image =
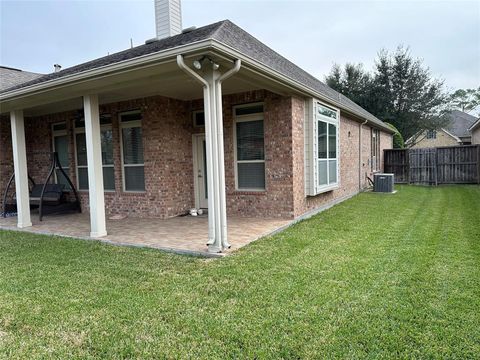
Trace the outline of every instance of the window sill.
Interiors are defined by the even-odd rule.
[[[333,185],[325,186],[325,187],[318,189],[315,195],[311,195],[313,196],[316,196],[324,193],[329,192],[336,190],[340,188],[339,184],[335,184]]]

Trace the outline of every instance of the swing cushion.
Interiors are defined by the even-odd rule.
[[[61,202],[63,195],[63,191],[66,185],[60,184],[47,184],[45,190],[43,199],[45,203],[54,204],[58,204]],[[35,185],[32,190],[30,196],[30,203],[35,205],[39,205],[40,201],[41,193],[44,185]]]

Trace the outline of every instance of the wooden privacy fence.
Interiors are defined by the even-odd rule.
[[[395,183],[402,183],[425,184],[433,185],[444,184],[480,184],[480,145],[469,145],[465,146],[446,147],[413,149],[396,149],[384,150],[384,172],[395,174]]]

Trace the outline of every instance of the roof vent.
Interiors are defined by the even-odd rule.
[[[155,0],[155,10],[156,32],[157,39],[165,38],[180,34],[182,31],[181,0]]]
[[[154,43],[160,40],[156,38],[152,38],[145,41],[145,43],[146,45]]]
[[[193,31],[196,30],[196,26],[193,26],[186,28],[182,30],[182,34],[188,33]]]
[[[56,73],[60,71],[62,67],[62,66],[58,64],[54,64],[54,72]]]

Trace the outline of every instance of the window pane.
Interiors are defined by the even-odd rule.
[[[262,163],[238,163],[238,189],[265,189],[265,165],[262,161]]]
[[[59,160],[62,167],[67,167],[69,166],[68,145],[69,141],[68,140],[68,136],[56,136],[54,139],[55,150],[58,154]]]
[[[78,177],[79,189],[82,190],[87,190],[89,189],[88,176],[88,169],[86,168],[78,168]]]
[[[145,191],[144,178],[144,166],[137,166],[135,167],[125,167],[125,189],[128,191]]]
[[[237,122],[236,126],[237,134],[237,160],[264,160],[264,137],[263,120],[258,120],[260,121]]]
[[[143,156],[143,151],[142,128],[140,127],[136,127],[132,128],[126,128],[122,129],[123,151],[124,160],[124,164],[143,164],[144,161]]]
[[[327,160],[319,160],[318,163],[318,185],[326,185],[328,184],[327,173]]]
[[[114,168],[112,167],[103,167],[103,173],[104,189],[107,190],[115,190],[115,181]]]
[[[317,104],[317,110],[318,114],[329,117],[333,119],[336,119],[337,117],[337,112],[334,110],[324,106]]]
[[[235,109],[235,114],[238,116],[243,115],[247,115],[259,113],[263,113],[263,104],[259,104],[261,105],[256,105],[241,107]]]
[[[54,124],[53,127],[53,131],[58,131],[65,130],[67,129],[66,124],[67,123],[61,123],[59,124]]]
[[[318,121],[318,158],[323,159],[327,158],[327,123],[320,121]]]
[[[86,142],[86,138],[84,133],[78,133],[80,134],[76,134],[76,141],[77,161],[77,166],[87,166],[87,157]]]
[[[329,182],[330,184],[338,182],[337,181],[337,160],[329,160]]]
[[[137,121],[142,119],[141,113],[139,112],[134,112],[136,113],[126,114],[122,114],[121,117],[121,122]]]
[[[330,124],[328,125],[329,131],[328,129],[329,135],[329,143],[328,147],[329,149],[329,158],[336,158],[336,126],[332,124]]]
[[[102,157],[102,161],[103,165],[112,165],[113,163],[113,141],[112,130],[105,130],[101,131],[101,139]]]
[[[194,115],[194,126],[199,127],[203,127],[205,124],[205,115],[203,111],[201,112],[195,112]]]

